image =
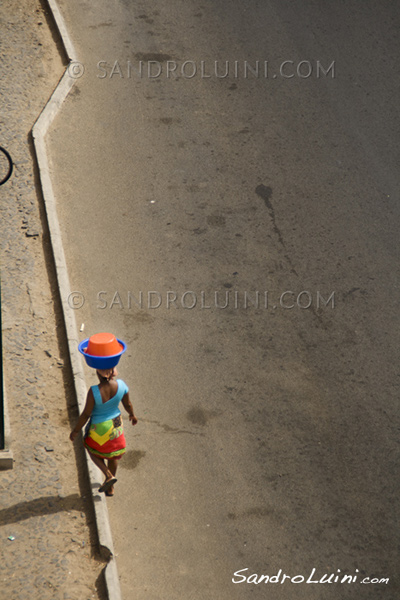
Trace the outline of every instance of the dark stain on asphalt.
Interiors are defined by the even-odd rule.
[[[217,215],[211,215],[207,217],[207,222],[209,225],[217,227],[221,227],[225,226],[226,222],[225,217]]]
[[[138,16],[139,19],[143,19],[147,24],[153,24],[154,22],[154,20],[146,15],[147,14],[143,14]]]
[[[167,433],[178,434],[184,433],[185,434],[196,435],[196,433],[191,431],[172,427],[166,424],[160,424],[160,426],[163,430],[163,431]]]
[[[272,189],[271,187],[261,184],[256,187],[256,192],[264,201],[267,207],[270,211],[273,210],[272,206],[270,202],[270,199],[272,195]]]
[[[129,470],[133,470],[138,466],[141,459],[146,455],[146,451],[136,450],[130,450],[125,453],[121,462],[121,466]]]
[[[342,297],[344,301],[347,297],[348,297],[352,295],[356,292],[358,292],[363,296],[368,295],[366,291],[367,290],[362,290],[362,289],[358,287],[354,287],[347,292],[343,293]]]
[[[194,407],[187,412],[187,417],[190,422],[196,425],[204,426],[208,423],[208,418],[204,410],[200,407]]]
[[[104,22],[94,25],[89,25],[88,28],[91,29],[97,29],[103,27],[109,27],[114,26],[113,22],[111,21],[107,21],[109,22]]]
[[[205,435],[202,433],[192,431],[169,426],[168,424],[163,424],[158,421],[145,418],[141,418],[140,421],[144,423],[148,423],[153,424],[161,428],[164,433],[175,434],[185,434],[203,436]]]
[[[81,91],[77,85],[75,84],[73,88],[69,94],[69,97],[75,98],[81,95]]]
[[[277,225],[276,220],[275,211],[271,201],[272,193],[273,191],[271,187],[261,184],[256,187],[255,191],[258,196],[263,199],[266,207],[267,207],[272,224],[273,230],[277,236],[280,243],[286,251],[286,247],[281,231]],[[288,254],[285,254],[285,257],[289,264],[291,268],[292,273],[297,274],[296,270],[294,268],[291,260]]]
[[[272,192],[272,188],[261,184],[256,187],[256,191],[257,195],[263,199],[266,206],[269,212],[271,220],[273,225],[273,229],[283,247],[285,247],[285,245],[281,232],[276,223],[275,211],[271,202]]]
[[[193,406],[186,414],[186,416],[189,421],[195,425],[204,427],[209,423],[210,419],[220,416],[222,412],[218,410],[208,411],[204,410],[201,406]]]

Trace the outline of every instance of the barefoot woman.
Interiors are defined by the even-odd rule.
[[[85,408],[80,416],[76,425],[70,435],[71,442],[75,439],[79,432],[90,419],[84,435],[84,444],[92,460],[105,476],[105,480],[99,491],[104,492],[109,496],[114,495],[114,487],[118,461],[125,452],[126,444],[123,429],[122,419],[119,405],[121,401],[129,416],[130,421],[134,426],[137,422],[129,396],[128,386],[121,380],[115,379],[117,372],[115,367],[110,369],[96,371],[99,381],[99,385],[93,386],[88,391]]]

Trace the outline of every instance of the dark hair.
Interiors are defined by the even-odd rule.
[[[113,371],[109,377],[105,377],[99,373],[98,369],[97,371],[97,375],[100,380],[100,383],[109,382],[112,378],[114,374]]]

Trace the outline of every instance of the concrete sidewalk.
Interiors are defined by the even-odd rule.
[[[2,81],[1,92],[1,127],[0,144],[10,152],[15,166],[13,176],[0,190],[0,223],[4,376],[7,393],[14,464],[11,470],[0,472],[0,557],[2,568],[0,595],[12,599],[106,599],[102,572],[106,562],[99,553],[90,487],[87,479],[84,452],[78,443],[74,449],[68,439],[71,422],[75,421],[77,412],[53,263],[52,253],[40,189],[30,132],[34,123],[64,71],[56,34],[52,30],[52,19],[39,0],[23,0],[17,4],[11,0],[4,0],[0,17]]]

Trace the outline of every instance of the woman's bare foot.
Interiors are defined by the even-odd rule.
[[[105,493],[106,496],[110,497],[114,496],[114,486],[111,486]]]
[[[98,491],[101,492],[106,492],[110,490],[117,481],[118,480],[114,477],[110,478],[107,478],[104,482],[100,487]]]

